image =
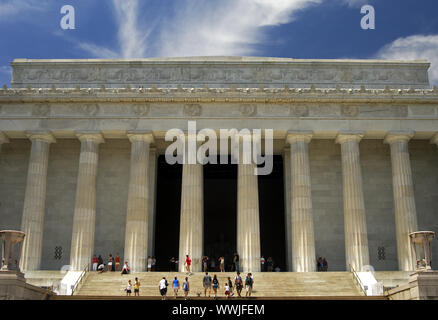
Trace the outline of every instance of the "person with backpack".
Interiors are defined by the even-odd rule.
[[[187,278],[186,276],[185,281],[183,284],[183,288],[185,300],[189,299],[188,298],[188,296],[190,289],[190,287],[188,277]]]
[[[233,285],[230,277],[228,277],[228,285],[231,296],[235,295],[234,294],[233,289]]]
[[[215,300],[217,297],[217,290],[219,287],[219,282],[216,275],[214,275],[212,282],[212,284],[214,295]]]
[[[243,286],[242,279],[240,275],[240,272],[237,272],[237,274],[234,280],[237,293],[239,297],[241,297],[241,293]]]
[[[180,287],[179,281],[175,275],[175,277],[173,281],[173,287],[175,298],[176,300],[178,293],[178,291]]]
[[[207,271],[203,279],[204,295],[206,298],[206,293],[208,288],[209,297],[210,297],[211,291],[211,286],[212,280],[210,274],[209,276]]]
[[[245,281],[246,297],[250,297],[252,292],[254,280],[253,279],[251,273],[248,273],[246,278]]]
[[[162,297],[162,300],[165,300],[166,298],[168,283],[165,277],[163,277],[162,280],[160,280],[158,287],[159,287],[160,293]]]

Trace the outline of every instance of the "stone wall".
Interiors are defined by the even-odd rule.
[[[309,147],[313,203],[315,223],[316,255],[327,257],[330,271],[345,270],[345,254],[342,191],[342,180],[340,147],[332,140],[313,140]],[[80,145],[79,141],[72,139],[58,139],[56,143],[50,146],[45,223],[44,231],[42,269],[55,270],[69,263],[72,227]],[[371,265],[377,270],[398,270],[392,192],[392,182],[389,146],[384,144],[382,140],[361,140],[360,148]],[[95,243],[95,252],[106,259],[109,253],[123,255],[125,224],[130,161],[130,142],[126,139],[108,139],[100,147],[97,187],[97,205]],[[3,145],[0,155],[0,229],[20,229],[28,162],[30,151],[30,141],[23,139],[11,139],[11,143]],[[413,140],[409,144],[414,182],[419,228],[438,232],[438,149],[427,141]],[[63,247],[61,259],[55,259],[55,246]],[[384,247],[385,259],[379,259],[378,247]],[[438,242],[434,240],[433,255],[438,256]]]

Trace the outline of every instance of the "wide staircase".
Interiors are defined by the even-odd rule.
[[[376,297],[366,297],[355,281],[351,272],[324,272],[302,273],[286,273],[266,272],[264,273],[254,273],[254,287],[252,297],[266,299],[366,299],[375,299]],[[173,290],[171,286],[173,278],[177,276],[182,286],[186,273],[150,272],[134,273],[127,275],[122,275],[118,272],[106,272],[101,274],[96,272],[88,272],[81,285],[70,299],[122,299],[127,296],[124,290],[130,279],[133,284],[136,277],[141,281],[140,293],[142,299],[147,298],[155,299],[159,297],[158,283],[165,276],[169,283],[167,298],[173,298]],[[197,298],[199,292],[203,298],[202,280],[205,273],[194,273],[189,276],[190,288],[189,298]],[[229,276],[233,280],[236,273],[215,273],[218,277],[220,285],[218,292],[218,298],[225,298],[223,286]],[[182,299],[183,293],[180,289],[178,296]],[[59,296],[55,299],[64,299],[68,297]],[[245,289],[241,293],[245,296]],[[133,299],[134,294],[129,298]],[[384,297],[377,297],[379,299]]]

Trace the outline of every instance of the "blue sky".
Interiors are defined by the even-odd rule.
[[[0,84],[10,84],[10,62],[15,58],[129,58],[175,56],[233,55],[303,58],[424,59],[431,61],[430,78],[432,84],[438,84],[438,0],[433,0],[0,0],[0,29],[2,36],[0,44]],[[376,30],[362,30],[360,26],[361,15],[360,10],[363,4],[373,5],[376,13]],[[75,9],[75,30],[64,30],[59,26],[62,16],[60,12],[62,5],[72,5]]]

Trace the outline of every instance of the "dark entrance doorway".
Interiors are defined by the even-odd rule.
[[[233,255],[236,249],[237,237],[237,169],[237,165],[227,164],[208,164],[204,166],[204,252],[209,258],[209,270],[211,270],[210,265],[211,260],[215,258],[215,264],[218,269],[218,259],[221,255],[225,257],[225,266],[226,270],[231,270],[230,265],[232,262]]]
[[[270,256],[274,261],[274,269],[277,265],[281,271],[286,271],[285,225],[284,192],[283,165],[283,157],[275,154],[274,159],[273,172],[269,175],[258,177],[259,199],[260,225],[261,254],[267,260]]]
[[[178,164],[170,165],[166,163],[164,154],[158,157],[157,166],[157,178],[156,201],[155,247],[155,255],[157,262],[156,271],[170,271],[170,257],[178,258],[179,246],[180,211],[181,195],[182,169],[182,165]]]

